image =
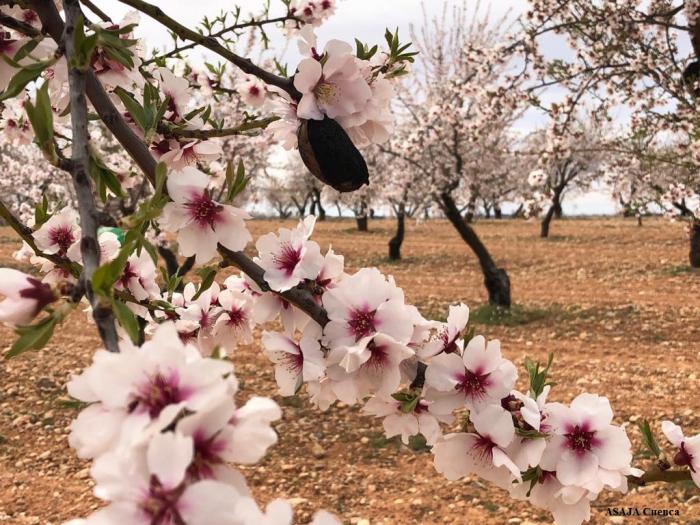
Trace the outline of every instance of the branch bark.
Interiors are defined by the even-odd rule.
[[[100,263],[100,248],[98,240],[98,211],[95,204],[93,190],[88,174],[90,160],[87,105],[85,93],[86,89],[86,70],[77,63],[77,53],[75,47],[75,25],[83,18],[78,0],[64,0],[66,19],[64,34],[64,40],[68,65],[72,134],[72,167],[71,174],[78,202],[82,233],[80,246],[83,263],[83,270],[81,280],[92,308],[93,317],[106,348],[109,352],[118,352],[119,348],[115,322],[110,304],[95,295],[91,286],[92,277]]]

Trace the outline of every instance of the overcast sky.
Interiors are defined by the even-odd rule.
[[[429,18],[440,15],[445,3],[441,0],[344,0],[339,0],[336,13],[316,31],[320,44],[334,37],[351,43],[356,38],[368,43],[382,43],[385,28],[398,28],[403,41],[408,39],[410,26],[420,27],[423,23],[423,7]],[[229,10],[235,5],[240,5],[244,13],[258,12],[263,0],[150,0],[173,18],[190,27],[195,27],[204,16],[215,17],[222,9]],[[593,193],[573,199],[565,203],[565,212],[574,214],[613,213],[616,207],[615,203],[603,193]],[[482,12],[489,11],[494,20],[509,15],[514,21],[527,7],[527,0],[467,0],[467,4],[474,9],[480,4]],[[166,30],[157,23],[144,15],[136,35],[146,41],[148,55],[153,48],[170,47],[172,41]],[[296,46],[285,47],[287,41],[278,30],[270,30],[271,45],[276,51],[284,49],[283,59],[289,62],[291,70],[298,59]],[[116,21],[132,9],[116,0],[92,0]],[[541,123],[542,119],[531,113],[519,125],[524,130],[529,130]],[[562,45],[553,39],[544,51],[548,54],[562,53]],[[280,0],[271,0],[273,16],[283,14],[285,10]],[[217,62],[213,55],[205,50],[196,55],[203,61],[205,57]],[[448,6],[459,0],[447,0]]]

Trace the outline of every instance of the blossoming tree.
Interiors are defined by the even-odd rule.
[[[340,190],[351,190],[367,180],[366,166],[355,145],[387,139],[387,87],[411,58],[396,34],[387,34],[387,48],[352,47],[332,39],[320,53],[310,29],[332,13],[333,1],[282,2],[280,16],[266,10],[248,19],[238,11],[196,31],[183,26],[157,7],[142,0],[120,0],[177,34],[175,48],[148,65],[133,34],[135,15],[118,24],[88,1],[63,0],[64,12],[47,0],[1,1],[0,23],[4,26],[1,100],[22,97],[36,146],[55,167],[70,174],[78,209],[42,204],[33,224],[24,224],[2,203],[3,215],[25,244],[16,255],[37,266],[38,278],[10,268],[0,269],[0,320],[15,326],[18,336],[7,357],[43,346],[70,312],[86,300],[104,346],[94,354],[92,364],[68,382],[69,395],[87,405],[72,424],[68,442],[81,458],[91,459],[95,493],[106,504],[90,516],[72,521],[71,525],[140,524],[174,525],[289,524],[293,520],[290,502],[275,500],[262,509],[253,498],[237,465],[255,465],[278,438],[271,424],[282,416],[280,408],[267,397],[254,397],[240,407],[232,399],[238,388],[233,368],[237,345],[252,342],[254,327],[279,318],[282,331],[263,330],[261,342],[283,396],[306,390],[312,403],[325,411],[337,400],[358,405],[381,420],[387,435],[407,439],[420,432],[431,447],[435,468],[450,481],[474,473],[516,497],[551,511],[558,524],[579,524],[590,516],[590,505],[604,489],[625,492],[630,484],[698,479],[700,436],[688,437],[671,421],[662,424],[672,452],[663,453],[648,424],[641,427],[646,444],[657,460],[642,470],[634,466],[627,429],[614,424],[610,401],[593,393],[582,393],[568,406],[547,399],[553,386],[547,377],[550,367],[527,361],[528,391],[516,391],[517,367],[501,355],[500,342],[473,333],[465,304],[451,305],[445,323],[424,319],[392,278],[371,267],[347,275],[342,256],[313,242],[314,216],[257,238],[252,259],[242,250],[254,241],[246,226],[247,213],[232,203],[245,187],[245,175],[231,165],[220,178],[210,166],[223,155],[212,138],[241,133],[241,126],[267,129],[291,148],[297,141],[302,158],[316,176]],[[240,86],[227,95],[264,107],[263,97],[278,119],[261,125],[261,115],[251,113],[236,123],[214,121],[187,96],[189,88],[167,68],[168,58],[200,45],[242,70]],[[153,188],[134,210],[108,229],[100,223],[110,193],[119,194],[121,187],[93,144],[97,115]],[[258,31],[270,24],[282,24],[307,54],[292,75],[266,70],[233,51],[227,42],[244,31]],[[176,239],[178,253],[202,266],[199,282],[182,283],[182,274],[158,275],[157,229]],[[49,91],[65,94],[70,120],[64,124],[53,118]],[[315,525],[337,524],[339,519],[321,510],[312,518]],[[220,268],[237,267],[242,273],[218,280]],[[442,430],[460,417],[458,432]]]
[[[697,119],[698,72],[700,68],[700,4],[694,1],[636,2],[603,2],[544,0],[534,0],[529,3],[523,35],[517,47],[532,74],[533,83],[530,87],[534,92],[555,85],[565,89],[576,100],[595,104],[597,112],[604,113],[621,107],[633,115],[630,121],[630,136],[640,132],[655,137],[656,147],[634,152],[634,156],[647,162],[662,163],[691,168],[681,182],[661,179],[652,183],[664,187],[666,207],[688,223],[690,243],[689,263],[696,268],[699,263],[700,229],[697,206],[698,184]],[[561,38],[570,52],[545,56],[543,48],[545,38]],[[658,155],[659,148],[667,150],[667,155]]]

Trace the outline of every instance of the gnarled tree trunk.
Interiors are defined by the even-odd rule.
[[[690,247],[689,258],[691,267],[696,268],[700,268],[700,221],[695,221],[691,224],[690,239]]]
[[[318,213],[317,217],[320,222],[326,220],[326,214],[325,210],[322,205],[321,198],[321,190],[315,188],[313,191],[313,200],[317,209]]]
[[[395,235],[388,243],[389,249],[389,260],[401,260],[401,255],[400,251],[405,235],[405,212],[403,207],[397,212],[397,229]]]
[[[440,204],[446,216],[465,242],[472,250],[478,258],[484,277],[484,284],[487,289],[490,303],[498,306],[511,307],[510,280],[505,270],[498,267],[485,246],[481,241],[474,230],[463,219],[452,197],[444,192],[440,197]]]
[[[546,238],[549,236],[550,226],[551,222],[554,217],[561,218],[561,209],[560,192],[556,190],[552,199],[552,203],[541,223],[541,230],[540,235],[542,238]]]
[[[359,209],[355,209],[357,227],[358,231],[364,232],[368,232],[368,206],[366,200],[361,200],[359,205]]]

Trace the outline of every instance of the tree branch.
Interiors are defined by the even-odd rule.
[[[158,7],[141,0],[118,0],[122,3],[128,5],[149,16],[170,30],[184,40],[189,40],[216,53],[232,63],[244,72],[259,78],[269,85],[276,86],[285,91],[295,100],[299,100],[301,95],[294,86],[292,78],[287,78],[276,75],[256,65],[249,59],[239,56],[221,44],[214,37],[203,35],[181,24],[168,16]]]
[[[166,124],[162,124],[158,126],[158,132],[168,137],[189,138],[205,140],[211,138],[225,137],[239,135],[255,129],[264,129],[271,123],[279,119],[279,117],[273,116],[258,120],[252,120],[231,128],[211,129],[196,129],[174,128],[170,127]]]
[[[81,278],[87,296],[92,307],[93,317],[106,348],[109,352],[118,352],[119,348],[115,322],[110,304],[97,297],[92,289],[91,282],[93,275],[100,263],[100,246],[98,240],[98,211],[95,204],[92,186],[88,174],[90,160],[87,106],[85,93],[86,89],[86,66],[78,63],[75,34],[76,25],[83,18],[78,0],[64,0],[66,19],[64,38],[69,79],[72,135],[72,167],[71,174],[78,202],[82,233],[80,246],[83,262],[83,270]]]
[[[261,27],[268,24],[283,23],[289,20],[301,22],[301,20],[291,15],[262,20],[252,20],[248,22],[240,23],[225,27],[219,31],[208,35],[211,38],[217,38],[222,36],[227,33],[250,27]],[[192,43],[176,47],[160,55],[156,55],[152,58],[143,62],[143,67],[162,59],[170,58],[178,55],[182,52],[196,47],[199,43],[193,42]]]
[[[156,162],[148,148],[126,123],[101,85],[92,72],[87,73],[87,93],[93,105],[98,113],[115,137],[140,167],[153,186],[155,183]],[[264,290],[270,290],[263,277],[265,271],[251,259],[242,252],[233,252],[220,246],[220,252],[225,258],[226,264],[235,266],[248,275]],[[63,23],[53,2],[45,2],[41,0],[29,0],[39,16],[45,29],[60,45],[63,29]],[[279,295],[308,314],[313,319],[323,326],[327,323],[327,316],[323,310],[314,300],[312,295],[307,291],[298,289],[284,292]]]

